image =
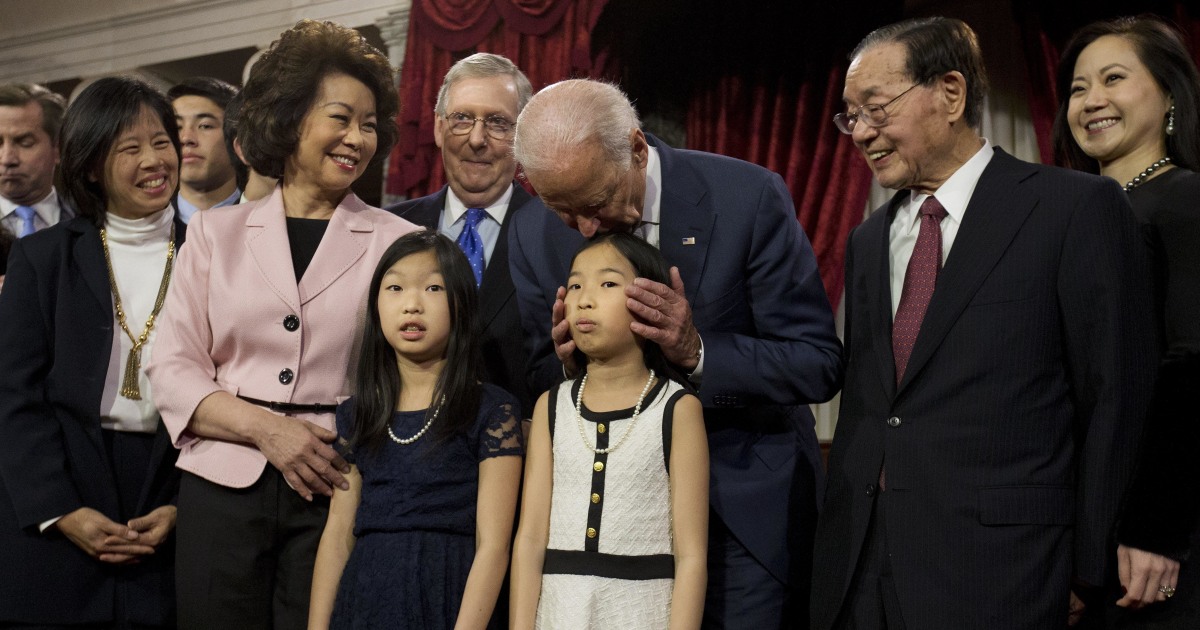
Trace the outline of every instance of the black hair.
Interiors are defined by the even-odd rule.
[[[618,253],[630,263],[634,270],[635,276],[670,286],[671,282],[668,265],[661,252],[641,238],[625,232],[609,232],[595,235],[579,248],[572,259],[570,267],[573,268],[576,260],[583,252],[605,244],[612,246]],[[644,339],[643,351],[644,361],[647,367],[662,376],[679,382],[689,391],[695,392],[683,372],[677,367],[669,363],[658,344],[648,339]],[[577,349],[574,356],[577,365],[586,366],[587,356]]]
[[[223,133],[226,150],[235,172],[235,177],[239,190],[245,191],[249,176],[249,167],[237,154],[234,145],[237,134],[238,122],[243,99],[240,93],[227,103],[224,110]]]
[[[929,85],[948,72],[957,71],[963,75],[966,85],[964,117],[968,125],[978,128],[982,121],[984,101],[988,91],[988,80],[977,35],[966,23],[958,19],[942,17],[930,17],[906,20],[878,28],[867,35],[855,48],[849,57],[853,60],[870,47],[891,42],[902,44],[907,52],[906,72],[917,85]]]
[[[377,164],[386,159],[398,135],[395,119],[399,109],[399,101],[392,68],[386,55],[371,45],[354,29],[331,22],[305,19],[281,35],[255,64],[243,91],[244,98],[239,116],[240,144],[250,166],[261,175],[282,179],[285,162],[296,150],[303,120],[312,107],[324,76],[342,72],[364,83],[373,94],[376,102],[377,148],[369,164]]]
[[[351,450],[364,445],[368,450],[377,450],[389,441],[387,430],[403,387],[394,350],[382,332],[378,303],[383,276],[395,264],[407,256],[429,251],[434,253],[445,284],[451,328],[447,347],[445,368],[439,375],[427,417],[438,409],[438,401],[445,400],[437,419],[431,426],[429,435],[439,444],[468,430],[476,420],[480,401],[478,336],[476,330],[477,287],[470,265],[460,248],[447,238],[434,231],[425,230],[407,234],[396,240],[384,253],[374,272],[368,294],[367,313],[360,337],[359,353],[354,390],[355,404],[349,440]]]
[[[83,90],[66,111],[60,143],[62,192],[64,199],[80,216],[87,217],[99,228],[106,224],[107,194],[103,187],[103,166],[118,135],[136,122],[144,107],[150,109],[159,119],[170,139],[178,159],[182,152],[174,110],[164,94],[144,81],[130,77],[105,77],[96,81]]]
[[[227,108],[228,103],[238,94],[238,88],[224,81],[211,77],[198,76],[185,79],[168,90],[167,97],[171,102],[183,96],[197,96],[205,98],[211,101],[223,110]]]
[[[1200,172],[1200,76],[1181,35],[1175,28],[1157,16],[1147,14],[1134,17],[1125,17],[1092,23],[1077,31],[1065,48],[1058,66],[1056,82],[1059,104],[1053,125],[1052,138],[1055,162],[1059,165],[1091,173],[1099,173],[1099,162],[1084,153],[1072,136],[1067,117],[1075,64],[1084,49],[1102,36],[1111,35],[1122,37],[1132,43],[1138,57],[1160,88],[1171,98],[1174,105],[1174,134],[1165,136],[1167,154],[1177,166]]]

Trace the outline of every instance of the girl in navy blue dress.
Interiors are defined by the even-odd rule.
[[[338,406],[336,420],[340,446],[351,466],[349,491],[335,490],[314,568],[309,628],[493,628],[491,618],[506,570],[522,464],[522,438],[514,398],[503,390],[477,381],[477,336],[472,333],[477,290],[469,263],[455,244],[431,231],[402,236],[387,250],[376,269],[369,292],[353,398]]]

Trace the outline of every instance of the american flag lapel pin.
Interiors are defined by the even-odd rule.
[[[695,237],[683,237],[682,240],[682,245],[695,245],[696,241]]]

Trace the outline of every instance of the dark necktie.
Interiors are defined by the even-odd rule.
[[[20,238],[33,234],[36,230],[35,220],[36,212],[34,208],[27,206],[17,206],[15,212],[22,220],[21,226],[17,236]]]
[[[469,208],[466,213],[464,227],[457,240],[458,246],[462,249],[470,264],[476,280],[477,287],[480,286],[485,263],[485,245],[478,231],[478,226],[486,214],[482,208]]]
[[[925,314],[936,285],[942,259],[942,237],[939,224],[948,213],[934,197],[929,196],[919,210],[921,220],[918,237],[906,271],[900,302],[894,319],[892,338],[897,384],[902,380]]]

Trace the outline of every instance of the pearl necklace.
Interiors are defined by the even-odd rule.
[[[581,379],[575,406],[577,423],[581,439],[586,447],[599,455],[607,454],[616,450],[623,444],[632,433],[641,411],[644,400],[654,381],[656,375],[654,371],[650,370],[649,377],[636,403],[629,427],[615,445],[604,449],[599,449],[589,443],[585,430],[582,415],[582,400],[588,376],[586,373]]]
[[[399,445],[408,445],[413,443],[425,434],[437,417],[445,401],[445,396],[443,396],[437,407],[432,415],[419,432],[412,437],[406,439],[398,438],[392,430],[390,420],[387,426],[387,432],[390,438]]]
[[[1164,156],[1163,158],[1153,163],[1127,183],[1123,187],[1126,192],[1138,187],[1143,184],[1148,177],[1157,170],[1171,162],[1170,156]]]

